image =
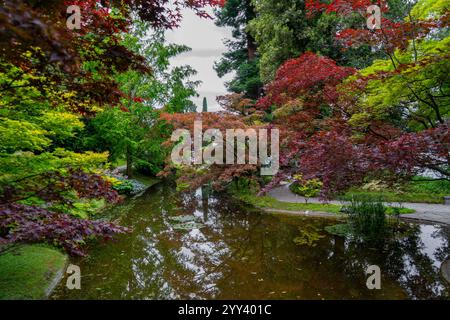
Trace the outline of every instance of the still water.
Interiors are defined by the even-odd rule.
[[[142,196],[113,209],[110,214],[119,219],[120,224],[132,228],[132,233],[118,237],[117,241],[93,245],[87,258],[73,259],[72,263],[80,266],[82,275],[81,290],[68,290],[63,280],[53,295],[52,299],[449,299],[450,286],[440,277],[439,266],[450,254],[450,229],[435,225],[411,224],[406,235],[375,245],[366,245],[329,234],[324,230],[325,226],[336,224],[336,220],[266,214],[242,205],[225,196],[211,196],[201,190],[191,194],[180,195],[171,187],[161,184],[151,188]],[[382,290],[367,290],[365,269],[370,265],[377,265],[381,268]],[[182,221],[176,220],[178,216],[191,216]]]

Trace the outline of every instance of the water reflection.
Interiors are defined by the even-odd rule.
[[[149,190],[145,195],[114,210],[113,214],[120,216],[121,224],[133,227],[133,233],[119,238],[117,242],[98,245],[92,248],[90,257],[74,262],[80,265],[82,273],[82,291],[69,291],[61,285],[52,298],[59,299],[238,299],[412,299],[448,298],[450,288],[439,275],[439,266],[450,254],[450,232],[448,228],[429,225],[411,225],[406,236],[370,246],[327,234],[323,228],[336,222],[326,220],[265,214],[248,208],[221,196],[211,196],[206,188],[193,193],[180,195],[168,186],[158,185]],[[382,290],[367,290],[365,270],[372,264],[380,266],[382,273]],[[190,230],[175,230],[170,218],[178,215],[194,215],[203,227]],[[320,234],[315,246],[299,245],[293,241],[301,232],[308,229],[317,230]]]

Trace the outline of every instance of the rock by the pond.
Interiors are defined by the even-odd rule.
[[[199,229],[203,227],[204,227],[204,225],[200,223],[194,222],[188,222],[184,223],[181,223],[173,225],[173,229],[176,230],[184,230],[188,231],[194,229]]]
[[[196,217],[192,215],[180,215],[182,216],[177,216],[169,217],[169,221],[170,220],[174,222],[183,223],[192,222],[196,220]]]
[[[175,230],[186,230],[199,229],[203,227],[204,227],[204,225],[195,221],[198,219],[195,216],[191,215],[180,215],[182,216],[177,216],[169,217],[169,220],[175,223],[173,226],[174,231]]]

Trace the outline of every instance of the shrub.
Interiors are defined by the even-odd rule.
[[[318,179],[314,179],[306,180],[301,175],[297,175],[295,176],[294,177],[295,181],[290,185],[290,190],[294,193],[304,197],[306,202],[308,201],[308,198],[316,197],[320,194],[323,183]]]
[[[145,191],[146,187],[146,186],[138,181],[134,180],[127,180],[123,179],[125,180],[121,180],[121,184],[119,184],[115,190],[121,194],[131,195],[135,195]]]
[[[123,195],[133,195],[138,194],[146,189],[145,185],[137,181],[132,179],[128,179],[122,174],[117,171],[106,172],[105,180],[109,181],[112,185],[112,189]]]
[[[114,234],[125,233],[129,229],[111,223],[98,220],[94,221],[77,218],[66,214],[52,212],[36,206],[30,206],[18,204],[0,205],[0,244],[6,244],[18,242],[32,243],[46,242],[62,248],[70,254],[75,255],[84,256],[85,252],[83,248],[87,240],[91,240],[97,238],[101,238],[105,240],[110,240]]]

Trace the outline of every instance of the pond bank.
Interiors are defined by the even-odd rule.
[[[19,245],[12,248],[0,255],[0,300],[8,300],[47,299],[51,294],[62,278],[68,261],[68,256],[51,247],[37,244],[38,245]]]
[[[0,252],[0,300],[33,300],[46,299],[50,297],[55,289],[64,277],[66,268],[70,260],[68,256],[56,248],[45,244],[19,244]],[[147,189],[160,182],[160,180],[155,178],[136,174],[133,180],[137,181],[144,186],[145,190],[135,195],[126,196],[127,198],[138,197],[144,193]],[[97,214],[109,210],[113,210],[114,206],[109,206],[105,204],[96,208]]]
[[[335,214],[323,212],[315,211],[297,211],[278,209],[262,208],[263,211],[269,213],[277,213],[291,215],[299,215],[307,217],[315,217],[324,218],[337,219],[340,217]]]
[[[433,204],[411,203],[400,203],[403,207],[415,210],[415,213],[402,214],[400,217],[404,219],[419,221],[433,222],[448,225],[450,225],[450,206],[446,205]],[[290,191],[288,186],[286,185],[271,190],[268,195],[273,198],[281,202],[292,204],[300,204],[305,202],[304,198],[295,194]],[[347,203],[342,201],[329,201],[328,205],[341,205]],[[319,204],[321,203],[320,199],[314,198],[308,200],[309,203],[314,204]]]

